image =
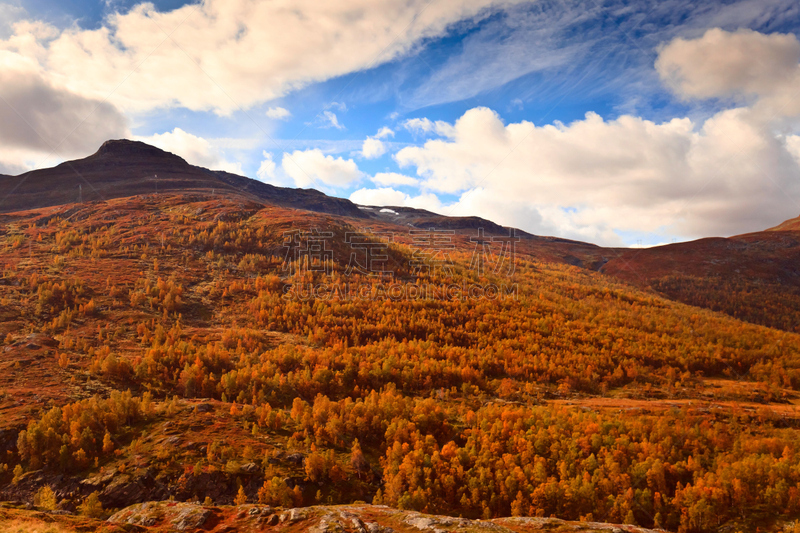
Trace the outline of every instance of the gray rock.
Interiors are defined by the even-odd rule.
[[[181,509],[171,522],[177,530],[182,531],[200,528],[206,521],[210,514],[210,510],[204,508],[196,505],[186,505],[185,508]]]
[[[198,404],[195,408],[196,412],[200,413],[204,413],[211,412],[214,410],[212,405],[207,403],[201,403],[203,404]]]

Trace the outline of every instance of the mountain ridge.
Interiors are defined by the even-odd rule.
[[[389,211],[383,213],[378,206],[360,206],[347,199],[330,196],[316,189],[280,187],[221,170],[213,170],[190,164],[179,156],[140,141],[118,139],[104,142],[95,153],[81,159],[66,161],[54,167],[34,170],[16,176],[0,175],[0,213],[29,210],[84,201],[105,201],[110,199],[169,191],[225,191],[241,194],[260,202],[278,206],[367,220],[393,221]],[[416,227],[440,227],[444,229],[469,229],[482,227],[492,234],[507,233],[509,229],[481,217],[450,217],[412,208],[389,206],[389,210],[401,215],[401,224],[410,224]],[[534,237],[526,232],[515,230],[519,236]],[[51,187],[55,180],[62,182],[59,187]]]
[[[82,159],[66,161],[52,168],[35,170],[16,176],[0,176],[0,213],[6,221],[10,213],[67,205],[155,194],[178,193],[233,196],[250,202],[340,217],[350,226],[383,228],[396,234],[433,228],[450,232],[468,246],[482,232],[489,237],[514,235],[520,239],[518,251],[542,261],[553,261],[599,272],[681,302],[722,312],[743,320],[790,331],[800,330],[800,263],[800,241],[795,236],[800,227],[800,218],[790,219],[770,229],[726,238],[716,237],[643,249],[608,248],[558,237],[539,236],[498,224],[478,216],[452,217],[410,207],[358,205],[347,199],[333,197],[315,189],[283,188],[221,170],[211,170],[190,164],[179,156],[142,142],[123,139],[106,141],[94,154]],[[763,298],[781,302],[777,312],[764,313]]]

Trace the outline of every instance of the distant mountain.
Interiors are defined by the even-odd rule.
[[[716,310],[747,321],[789,331],[800,332],[800,219],[792,219],[772,229],[728,238],[707,238],[645,249],[625,249],[601,268],[602,272],[642,287],[649,287],[669,298],[689,304]]]

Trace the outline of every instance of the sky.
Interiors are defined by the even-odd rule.
[[[230,171],[280,186],[315,188],[363,205],[412,206],[451,216],[476,215],[536,234],[559,236],[610,246],[646,246],[711,236],[727,236],[765,229],[800,215],[800,6],[795,0],[653,1],[615,0],[206,0],[202,2],[111,0],[0,0],[0,174],[16,174],[92,154],[106,139],[136,138],[177,154],[196,165]]]

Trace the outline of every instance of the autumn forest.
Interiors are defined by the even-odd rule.
[[[795,406],[800,385],[800,335],[794,332],[794,295],[775,300],[776,308],[732,304],[743,318],[705,304],[720,287],[665,279],[651,289],[584,268],[541,258],[523,237],[506,257],[493,248],[492,265],[477,265],[475,232],[444,232],[436,265],[421,260],[419,235],[377,222],[368,229],[357,220],[256,204],[232,195],[161,194],[0,215],[0,498],[103,517],[134,502],[170,499],[220,505],[255,503],[286,507],[362,502],[466,518],[535,516],[636,525],[688,533],[747,530],[791,523],[800,516],[800,420]],[[319,248],[309,244],[322,229],[327,240]],[[369,268],[355,255],[372,249]]]

